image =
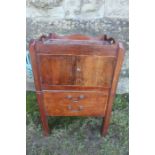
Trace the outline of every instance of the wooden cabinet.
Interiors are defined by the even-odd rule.
[[[110,115],[111,111],[119,75],[124,55],[124,51],[121,43],[117,43],[114,39],[105,37],[105,35],[100,37],[92,37],[81,35],[59,36],[55,34],[51,34],[48,36],[43,36],[36,40],[32,40],[30,43],[30,53],[34,77],[36,91],[41,117],[43,127],[45,135],[48,135],[49,131],[47,119],[46,116],[99,116],[104,117],[101,134],[106,135],[108,128],[110,119]]]

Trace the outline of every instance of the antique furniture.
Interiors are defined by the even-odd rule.
[[[44,134],[48,136],[49,130],[47,119],[47,116],[99,116],[103,117],[103,121],[101,130],[101,134],[104,135],[107,133],[110,120],[110,116],[112,109],[112,105],[114,98],[124,55],[124,50],[122,44],[117,42],[113,38],[109,38],[105,35],[98,37],[92,37],[78,34],[66,36],[59,36],[53,33],[48,36],[42,36],[37,40],[31,40],[29,47],[32,66],[34,77],[35,86],[36,92],[41,118]]]

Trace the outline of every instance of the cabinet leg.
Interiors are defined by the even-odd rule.
[[[47,136],[49,135],[49,128],[48,124],[47,117],[41,114],[41,116],[40,114],[42,124],[43,132],[44,135]]]
[[[112,110],[112,104],[114,100],[114,95],[110,95],[109,102],[108,100],[108,105],[106,111],[105,116],[103,120],[101,131],[101,135],[103,136],[107,136],[106,135],[108,132],[108,130],[110,122],[110,118]]]
[[[109,125],[110,121],[110,118],[108,117],[104,117],[106,118],[103,118],[101,130],[101,134],[102,136],[106,136],[108,132]]]
[[[37,99],[39,108],[41,121],[44,135],[47,136],[49,135],[49,129],[48,122],[46,114],[44,110],[44,108],[42,100],[42,94],[38,93],[40,94],[37,94]]]

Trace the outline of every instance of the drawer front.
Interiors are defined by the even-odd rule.
[[[108,92],[92,91],[67,91],[63,92],[57,91],[49,91],[43,93],[43,98],[45,110],[48,116],[104,116],[106,107]]]

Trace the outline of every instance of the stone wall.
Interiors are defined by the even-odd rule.
[[[102,34],[106,34],[113,37],[117,40],[123,42],[126,50],[125,59],[122,70],[121,75],[118,86],[117,93],[128,93],[128,76],[129,70],[128,55],[129,57],[128,46],[129,38],[128,34],[129,30],[128,15],[128,0],[27,0],[27,37],[26,39],[28,48],[28,43],[32,38],[36,38],[43,34],[47,34],[53,32],[60,34],[60,35],[76,33],[81,33],[94,36]],[[27,89],[34,89],[33,82],[32,80],[27,78]]]

